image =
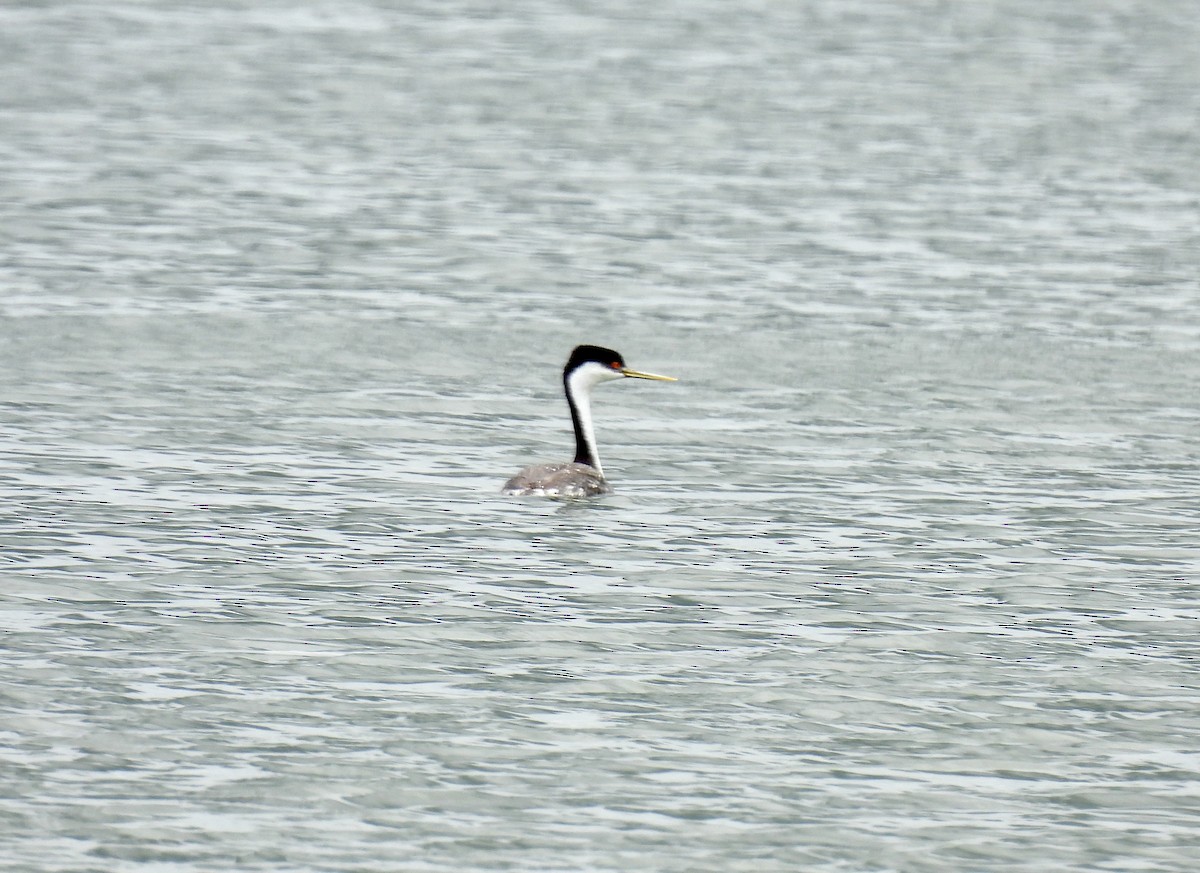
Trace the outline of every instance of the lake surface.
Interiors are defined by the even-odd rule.
[[[146,2],[6,3],[0,14],[0,855],[18,871],[837,871],[1190,871],[1200,853],[1200,18],[1176,2],[682,2]],[[680,382],[607,384],[595,396],[601,454],[616,494],[590,503],[503,499],[498,488],[519,467],[572,453],[558,371],[576,342],[611,345],[635,368],[678,375]]]

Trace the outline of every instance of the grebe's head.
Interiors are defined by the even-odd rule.
[[[626,366],[622,356],[614,350],[592,345],[580,345],[573,350],[564,369],[564,381],[569,385],[579,388],[589,388],[602,382],[626,377],[665,381],[676,381],[675,377],[646,373],[630,369]]]

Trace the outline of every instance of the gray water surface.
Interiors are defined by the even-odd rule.
[[[0,14],[0,856],[19,871],[912,871],[1191,871],[1200,852],[1200,678],[1197,651],[1200,563],[1200,19],[1178,2],[816,3],[248,3],[106,2],[8,3]],[[632,367],[679,376],[681,382],[607,384],[595,396],[601,453],[617,494],[585,504],[501,498],[498,487],[520,466],[571,455],[558,370],[579,341],[617,347]]]

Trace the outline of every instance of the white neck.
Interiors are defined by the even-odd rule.
[[[573,420],[575,427],[577,447],[576,461],[591,464],[602,477],[603,475],[596,443],[591,408],[591,388],[600,382],[621,377],[619,373],[615,373],[600,365],[589,365],[575,369],[566,380],[565,387],[569,404],[572,409]]]

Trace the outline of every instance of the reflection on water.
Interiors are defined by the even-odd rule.
[[[300,11],[233,1],[201,7],[121,3],[8,6],[0,12],[4,194],[0,215],[0,558],[6,795],[0,801],[2,853],[24,869],[305,870],[1005,870],[1188,869],[1196,823],[1195,534],[1200,473],[1195,117],[1197,24],[1170,4],[913,8],[874,3],[632,5],[314,5]],[[497,489],[518,466],[571,451],[558,368],[577,341],[612,345],[645,369],[682,377],[669,393],[597,392],[597,427],[614,496],[588,504],[502,498]]]

